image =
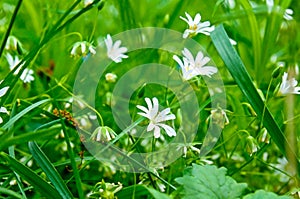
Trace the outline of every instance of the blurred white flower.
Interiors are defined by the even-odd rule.
[[[286,9],[284,14],[283,17],[284,19],[289,20],[287,21],[293,20],[293,16],[292,16],[294,12],[293,11],[292,9]]]
[[[205,57],[201,51],[198,52],[196,57],[195,60],[191,52],[186,48],[182,51],[183,57],[184,55],[183,60],[182,62],[179,57],[175,55],[173,57],[174,60],[178,63],[181,68],[183,77],[186,81],[196,76],[200,75],[204,75],[209,77],[213,74],[217,72],[217,68],[212,66],[204,66],[210,61],[210,57]]]
[[[86,7],[94,2],[94,0],[84,0],[83,3],[84,3],[84,7]]]
[[[28,69],[26,68],[23,72],[21,76],[20,77],[21,80],[25,83],[29,83],[34,80],[34,75],[33,77],[34,71],[32,69]]]
[[[7,87],[2,87],[4,88],[0,89],[0,97],[4,96],[8,90],[9,88],[9,86],[5,86]],[[2,113],[9,114],[9,113],[5,107],[0,107],[0,113]],[[0,117],[0,124],[3,123],[3,120],[1,116]]]
[[[214,26],[209,26],[211,25],[209,21],[201,22],[200,23],[201,17],[201,16],[198,12],[196,15],[194,19],[186,12],[185,11],[186,18],[180,16],[181,19],[188,23],[189,27],[189,28],[185,30],[183,34],[183,38],[186,38],[190,36],[194,36],[200,33],[207,35],[211,35],[209,34],[214,30]]]
[[[107,73],[105,76],[106,81],[110,83],[112,83],[116,82],[117,77],[118,76],[113,73]]]
[[[33,77],[34,71],[31,69],[26,69],[28,68],[24,69],[20,77],[21,80],[25,83],[29,83],[34,80],[34,75]],[[11,54],[7,53],[6,56],[7,61],[9,65],[10,70],[13,70],[20,62],[21,61],[18,56],[14,56],[14,58]],[[14,75],[18,74],[21,68],[25,62],[24,63],[20,65],[18,69],[14,72]]]
[[[289,21],[289,20],[293,20],[292,14],[293,16],[293,10],[291,9],[286,9],[284,13],[283,18]],[[266,0],[266,2],[268,9],[269,13],[271,12],[274,6],[274,0]]]
[[[84,57],[88,55],[88,53],[90,53],[94,55],[95,53],[96,55],[96,50],[94,46],[90,43],[85,41],[80,41],[82,42],[77,42],[73,44],[72,48],[70,53],[72,57],[78,57],[82,56]]]
[[[125,53],[127,52],[127,48],[125,47],[120,47],[121,43],[121,40],[117,40],[114,44],[112,38],[108,33],[106,40],[105,38],[105,42],[107,49],[107,56],[111,59],[116,63],[122,62],[122,58],[128,58],[128,56],[123,53]]]
[[[13,70],[20,62],[21,61],[17,55],[13,57],[11,54],[7,53],[6,56],[7,61],[9,65],[10,70]],[[14,74],[18,74],[18,73],[20,70],[23,64],[22,65],[21,64],[17,70],[16,70]]]
[[[213,119],[211,120],[222,128],[224,128],[224,126],[229,124],[229,120],[228,118],[225,110],[221,108],[215,108],[217,109],[212,109],[211,112],[210,119]]]
[[[155,138],[159,138],[161,134],[160,132],[160,128],[163,128],[169,137],[176,136],[176,133],[174,129],[168,125],[161,123],[169,120],[173,120],[177,117],[175,115],[171,113],[170,108],[167,108],[159,112],[159,105],[158,100],[156,97],[152,98],[152,103],[149,98],[145,98],[148,108],[147,108],[143,106],[137,105],[137,108],[144,112],[139,112],[138,114],[149,119],[150,121],[149,126],[148,124],[147,130],[148,132],[153,130],[154,128],[154,136]]]
[[[7,86],[0,89],[0,97],[4,96],[8,90],[9,88],[9,86]]]
[[[6,50],[15,51],[16,51],[20,54],[22,54],[24,52],[24,48],[23,50],[22,45],[20,41],[14,36],[10,35],[7,40],[5,47]]]
[[[294,79],[296,78],[294,78],[288,79],[288,73],[284,72],[283,76],[282,77],[282,83],[281,83],[279,88],[278,95],[296,94],[300,94],[300,88],[298,85],[297,87],[298,81]]]
[[[226,5],[231,9],[235,8],[236,4],[235,5],[235,0],[224,0],[224,4]]]

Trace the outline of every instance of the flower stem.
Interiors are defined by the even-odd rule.
[[[13,25],[15,20],[20,7],[22,3],[22,0],[19,0],[16,6],[10,22],[9,25],[9,26],[6,32],[3,40],[1,45],[0,52],[0,57],[1,57],[5,47],[6,43],[11,31]]]

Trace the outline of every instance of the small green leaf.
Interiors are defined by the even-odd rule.
[[[291,199],[291,197],[287,196],[279,196],[276,194],[272,192],[268,192],[263,190],[258,190],[254,193],[249,194],[242,198],[245,199]]]
[[[181,198],[188,199],[199,199],[206,198],[215,199],[213,198],[220,199],[226,199],[230,198],[232,199],[239,198],[242,194],[247,185],[246,183],[238,183],[232,178],[226,175],[227,169],[223,167],[218,169],[216,166],[206,165],[204,166],[193,164],[192,168],[187,168],[183,177],[176,178],[175,181],[182,185],[182,190],[180,193],[183,197]]]
[[[28,144],[30,152],[31,152],[33,157],[45,173],[54,186],[61,196],[62,198],[66,199],[73,198],[72,194],[71,193],[67,187],[63,180],[55,168],[44,153],[43,152],[36,143],[37,142],[29,142]]]

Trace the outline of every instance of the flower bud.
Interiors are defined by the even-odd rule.
[[[181,109],[179,108],[176,113],[176,115],[175,124],[179,126],[182,124],[182,116]]]
[[[110,141],[115,138],[115,132],[110,128],[106,126],[101,126],[97,128],[96,128],[94,132],[92,134],[91,139],[97,142],[106,143]]]
[[[255,153],[256,153],[258,149],[256,141],[253,137],[249,135],[246,139],[246,150],[249,154],[251,156]]]
[[[262,128],[259,133],[258,136],[258,141],[264,143],[269,144],[270,142],[270,136],[267,131],[266,128]]]
[[[20,54],[23,54],[24,50],[23,50],[21,42],[14,36],[9,36],[6,43],[5,48],[7,50],[13,51],[17,51],[19,55]]]
[[[70,53],[72,57],[78,57],[82,56],[84,57],[89,53],[94,54],[92,55],[96,54],[96,51],[94,46],[88,42],[84,41],[82,42],[77,42],[74,44]]]
[[[113,73],[107,73],[105,76],[106,81],[110,83],[115,83],[117,78],[117,77],[118,76]]]

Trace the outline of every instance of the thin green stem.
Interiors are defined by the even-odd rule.
[[[22,0],[19,0],[16,6],[10,22],[7,30],[3,39],[0,50],[0,57],[1,57],[5,47],[7,40],[9,36],[14,23],[18,12],[20,7],[22,3]]]

